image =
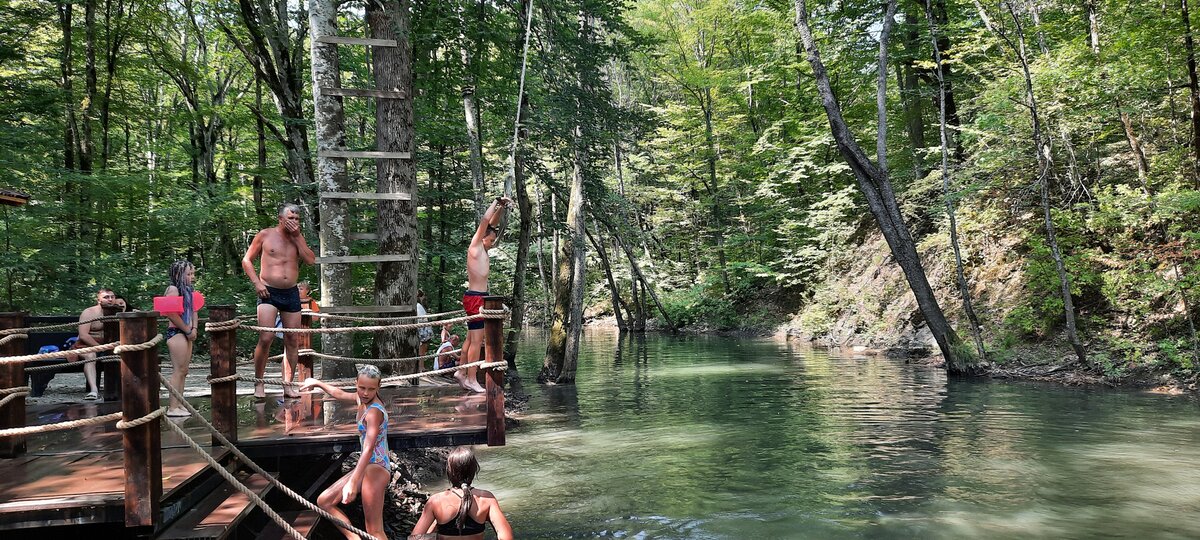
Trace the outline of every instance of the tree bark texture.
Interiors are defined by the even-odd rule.
[[[600,259],[602,269],[609,287],[612,307],[619,332],[624,332],[627,328],[626,320],[622,313],[622,309],[626,307],[620,296],[620,290],[614,277],[608,256],[603,244],[603,238],[597,239],[589,230],[585,229],[588,240],[595,249]]]
[[[832,133],[838,148],[854,172],[860,188],[875,218],[896,262],[904,273],[924,318],[951,372],[967,372],[971,370],[957,350],[961,341],[946,319],[929,284],[914,243],[902,218],[887,175],[886,161],[877,165],[868,158],[859,146],[844,119],[810,29],[804,0],[795,0],[796,17],[795,23],[814,74],[818,92],[830,123]],[[881,39],[879,68],[883,73],[879,80],[880,90],[885,89],[887,64],[886,59],[887,39]],[[877,155],[885,157],[886,111],[881,109],[880,135],[877,144]],[[884,24],[885,34],[890,29],[895,8],[895,0],[889,0]]]
[[[314,38],[311,42],[311,53],[316,134],[318,152],[345,149],[345,115],[341,96],[324,95],[320,89],[341,87],[337,45],[317,42],[316,37],[338,35],[336,24],[337,12],[333,0],[311,0],[309,18]],[[350,255],[349,235],[351,230],[348,213],[349,200],[343,199],[321,198],[319,204],[322,225],[319,229],[319,257]],[[353,306],[350,268],[348,264],[327,264],[321,264],[321,298],[324,306]],[[350,191],[346,160],[341,158],[317,157],[317,179],[320,191],[341,192]],[[353,344],[351,334],[329,334],[322,337],[322,351],[329,355],[352,356]],[[326,378],[348,377],[354,375],[353,365],[325,360],[322,364],[322,376]],[[342,325],[335,321],[324,321],[324,325],[337,326]]]
[[[416,306],[418,255],[418,223],[415,201],[382,200],[377,202],[379,254],[411,254],[410,261],[379,263],[375,279],[375,298],[377,305]],[[409,36],[409,0],[375,0],[367,3],[367,19],[373,39],[397,39],[398,47],[376,47],[372,49],[373,69],[377,86],[380,90],[401,91],[413,97],[412,52]],[[411,98],[399,99],[378,99],[376,107],[377,151],[415,153],[414,112]],[[377,191],[381,193],[416,192],[415,159],[379,159],[377,163]],[[391,331],[376,333],[376,345],[381,357],[396,358],[416,356],[418,333],[414,330]],[[411,362],[396,366],[404,372],[417,372],[421,365]]]
[[[577,124],[575,128],[575,141],[573,155],[573,172],[569,203],[566,217],[570,232],[571,277],[570,286],[569,326],[562,367],[556,382],[563,384],[574,384],[577,367],[583,315],[583,301],[586,290],[586,257],[584,199],[584,178],[587,161],[586,138],[582,124]]]
[[[517,138],[513,160],[512,172],[514,184],[514,192],[519,212],[519,230],[512,296],[510,300],[512,311],[504,349],[504,358],[509,363],[510,377],[517,376],[515,360],[520,334],[525,324],[525,316],[527,308],[526,293],[526,280],[533,223],[532,207],[529,198],[525,180],[524,148],[521,142],[525,135],[524,121],[528,110],[527,106],[521,108],[520,127],[517,131]]]
[[[1194,40],[1190,21],[1189,0],[1181,0],[1181,15],[1184,27],[1184,39],[1186,54],[1186,60],[1189,82],[1190,102],[1191,106],[1190,115],[1192,130],[1193,168],[1193,185],[1200,190],[1200,79],[1198,79]]]

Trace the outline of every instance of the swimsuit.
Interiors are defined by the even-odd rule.
[[[266,286],[269,294],[268,298],[258,298],[258,305],[267,304],[276,307],[279,311],[291,313],[297,313],[301,311],[301,303],[297,285],[289,288],[278,288]]]
[[[488,296],[489,292],[483,292],[471,290],[467,290],[463,297],[463,306],[465,311],[468,316],[478,314],[483,305],[484,301],[483,297]],[[468,330],[475,330],[484,328],[486,322],[482,319],[476,319],[467,322]]]
[[[377,408],[382,412],[383,416],[378,435],[371,448],[370,464],[376,464],[384,468],[390,473],[391,469],[390,458],[388,452],[387,434],[388,418],[388,414],[385,408],[376,401],[370,404],[364,412],[362,417],[357,420],[357,424],[360,437],[360,445],[365,453],[367,450],[368,446],[365,440],[367,428],[365,423],[366,413],[372,407]]]
[[[193,295],[194,289],[187,286],[178,287],[179,296],[182,296],[183,311],[181,315],[181,321],[186,324],[190,324],[191,315],[194,311],[193,305],[194,299]],[[164,336],[164,341],[168,341],[176,335],[187,335],[178,328],[170,324]]]
[[[461,528],[457,525],[456,520],[445,523],[439,523],[437,527],[437,534],[447,536],[463,536],[479,534],[483,533],[485,529],[484,523],[477,522],[470,515],[464,516],[463,523]],[[470,496],[469,491],[463,496]],[[451,490],[451,493],[458,494]]]

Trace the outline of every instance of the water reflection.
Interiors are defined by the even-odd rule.
[[[1200,423],[1192,399],[1030,384],[948,380],[941,371],[891,360],[829,354],[771,340],[657,336],[617,338],[616,333],[591,331],[584,338],[576,387],[526,385],[531,397],[527,422],[510,434],[508,447],[482,450],[481,483],[498,492],[522,538],[607,537],[654,538],[1089,538],[1109,536],[1200,538],[1200,453],[1192,451],[1200,440]],[[518,361],[523,373],[536,373],[546,344],[535,334],[527,334]]]

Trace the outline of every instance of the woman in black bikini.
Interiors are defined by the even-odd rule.
[[[494,495],[488,491],[470,487],[479,467],[471,447],[461,446],[454,449],[447,458],[447,476],[452,486],[443,492],[432,495],[427,502],[410,538],[422,538],[435,532],[438,538],[461,540],[482,540],[486,522],[491,522],[498,540],[512,540],[513,532]]]
[[[194,343],[197,333],[197,314],[193,302],[195,267],[187,261],[181,260],[173,262],[169,269],[169,285],[164,292],[164,296],[182,296],[183,313],[164,313],[170,323],[164,336],[172,363],[171,384],[178,389],[183,390],[193,350]],[[172,395],[166,416],[178,417],[191,415],[185,407]]]

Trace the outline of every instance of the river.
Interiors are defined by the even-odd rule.
[[[509,432],[506,447],[478,449],[482,470],[475,484],[496,493],[520,539],[607,538],[686,539],[863,538],[1200,538],[1200,417],[1195,399],[1102,388],[1069,388],[1046,384],[948,379],[941,370],[893,359],[830,353],[772,339],[657,335],[618,339],[615,331],[591,328],[584,335],[576,386],[542,386],[534,381],[546,343],[536,332],[525,336],[517,360],[530,400],[521,425]]]

